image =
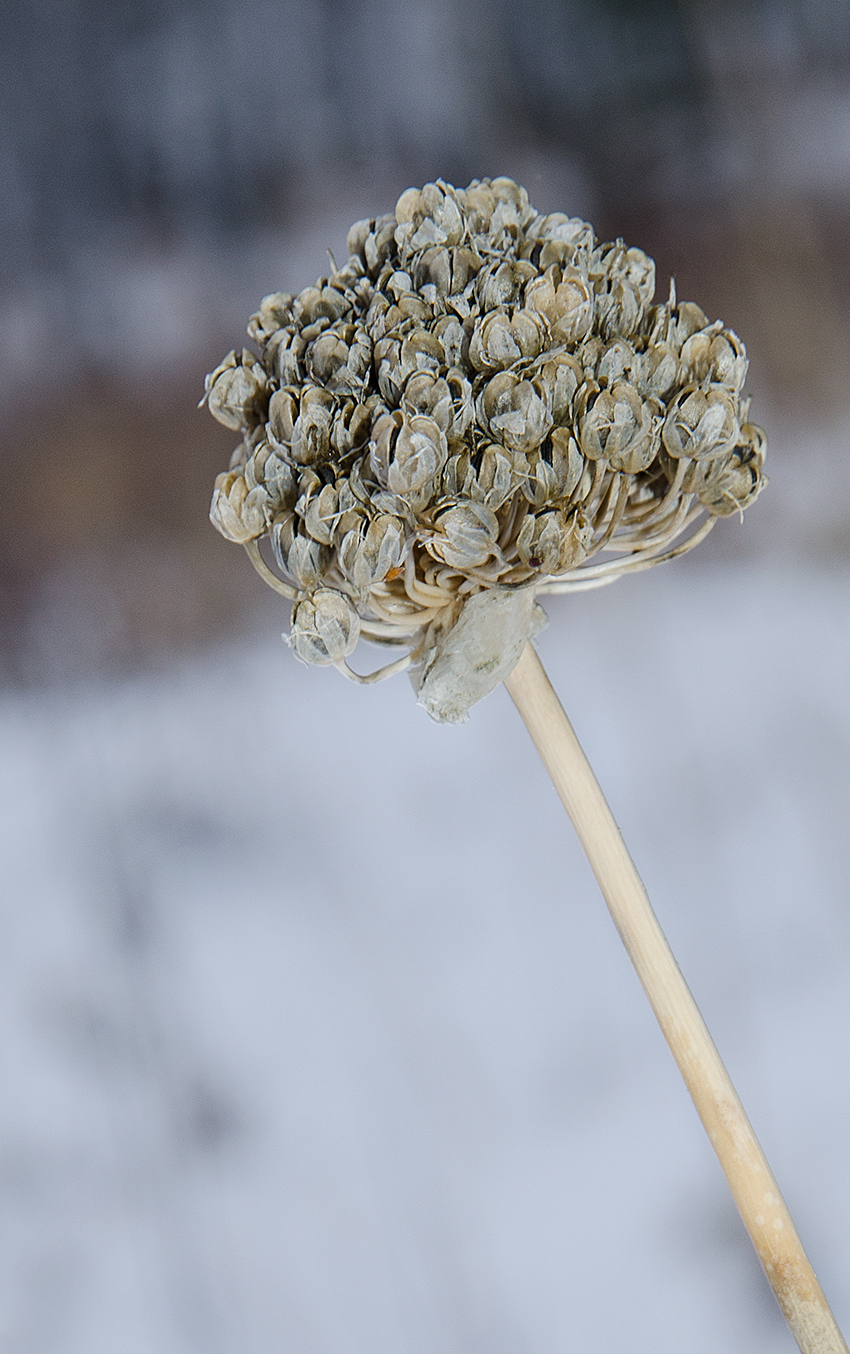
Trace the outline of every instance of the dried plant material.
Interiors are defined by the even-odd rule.
[[[411,673],[420,703],[437,722],[458,723],[466,719],[471,706],[488,694],[512,671],[529,640],[546,625],[545,614],[535,601],[535,589],[528,587],[511,589],[496,587],[479,592],[465,603],[442,609],[427,631],[419,650],[419,664]]]
[[[290,644],[305,663],[335,666],[356,681],[371,682],[409,666],[420,704],[439,722],[463,721],[471,706],[504,680],[563,800],[716,1152],[780,1306],[803,1354],[849,1354],[751,1127],[665,938],[595,778],[530,642],[546,619],[535,598],[548,592],[596,586],[687,551],[706,535],[716,518],[744,511],[763,488],[765,440],[742,393],[748,363],[741,340],[690,302],[654,304],[655,265],[640,249],[598,242],[588,223],[556,213],[541,217],[512,180],[475,181],[463,192],[441,182],[403,193],[393,214],[352,226],[349,263],[294,297],[281,292],[266,298],[248,326],[260,355],[231,353],[207,379],[205,399],[220,422],[243,433],[229,467],[216,481],[210,517],[223,536],[244,545],[265,582],[293,602]],[[360,636],[407,650],[402,657],[364,678],[347,667]],[[266,539],[279,574],[260,552]]]
[[[420,698],[435,718],[454,718],[464,699],[433,698],[443,654],[453,690],[462,678],[449,632],[509,612],[504,599],[488,608],[476,600],[491,591],[535,596],[598,585],[692,548],[719,517],[742,512],[763,488],[764,433],[751,422],[742,390],[748,362],[740,339],[691,303],[654,303],[655,263],[639,249],[598,241],[588,223],[556,212],[542,217],[512,180],[494,178],[458,190],[442,181],[404,192],[392,214],[351,227],[348,263],[295,296],[280,292],[266,297],[247,329],[259,352],[231,352],[207,379],[205,397],[216,419],[243,434],[230,466],[216,481],[210,518],[224,536],[245,546],[265,580],[295,601],[292,647],[305,662],[332,663],[357,680],[346,661],[360,636],[407,650],[386,672],[414,663]],[[471,681],[465,709],[486,693],[480,675]]]

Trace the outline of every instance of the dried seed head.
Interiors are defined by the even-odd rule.
[[[347,263],[294,296],[277,292],[265,298],[248,326],[257,351],[231,352],[207,379],[205,397],[215,418],[243,434],[228,471],[217,478],[210,515],[219,532],[249,548],[256,566],[270,575],[257,543],[268,539],[282,591],[297,591],[292,644],[306,661],[343,664],[362,627],[371,640],[408,645],[427,708],[439,718],[463,717],[463,681],[477,700],[499,665],[491,659],[498,638],[512,654],[539,612],[517,598],[599,582],[666,557],[700,538],[699,526],[749,507],[764,484],[764,434],[750,420],[743,389],[748,359],[738,336],[688,301],[653,304],[656,268],[646,254],[621,242],[600,245],[588,223],[561,213],[539,215],[511,179],[476,180],[462,191],[440,181],[404,192],[393,213],[352,226]],[[480,662],[461,660],[460,645],[478,645]]]

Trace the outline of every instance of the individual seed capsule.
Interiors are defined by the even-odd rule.
[[[744,424],[738,444],[728,456],[719,458],[706,464],[704,481],[697,490],[699,501],[715,516],[728,516],[739,513],[752,504],[768,481],[762,472],[765,452],[765,436],[763,430],[753,424]]]
[[[657,453],[662,406],[651,398],[643,401],[635,388],[624,382],[616,382],[610,391],[601,389],[589,381],[577,394],[576,403],[579,447],[584,456],[593,461],[604,460],[615,470],[629,474],[636,474],[648,468]]]
[[[435,245],[457,245],[462,239],[464,228],[463,216],[453,191],[448,191],[448,186],[441,183],[429,183],[421,189],[410,189],[401,196],[396,205],[396,219],[398,223],[395,233],[395,238],[402,259],[414,251]]]
[[[341,568],[345,576],[354,586],[361,597],[365,597],[375,583],[384,581],[390,574],[399,569],[403,558],[405,540],[403,523],[397,518],[388,514],[381,514],[367,525],[362,523],[346,533],[339,546],[338,555]]]
[[[240,357],[232,350],[217,369],[207,376],[205,386],[205,397],[210,411],[219,422],[230,429],[249,429],[263,421],[268,398],[268,380],[261,364],[248,349],[243,349]]]
[[[542,326],[538,317],[531,311],[521,310],[510,315],[505,311],[496,311],[487,314],[475,324],[469,347],[469,360],[475,371],[491,373],[508,368],[523,358],[534,358],[539,354],[543,341]]]
[[[236,543],[244,544],[261,536],[266,531],[270,507],[269,497],[263,486],[249,487],[242,473],[231,471],[217,475],[210,510],[210,520],[223,536]]]
[[[335,589],[319,588],[293,606],[289,641],[298,656],[306,663],[321,666],[326,666],[343,660],[352,653],[358,641],[360,632],[360,618],[348,598]]]
[[[330,433],[335,405],[334,397],[327,391],[318,387],[305,387],[301,394],[298,416],[294,422],[290,446],[292,459],[299,465],[313,465],[328,459],[330,447]]]
[[[579,564],[586,557],[593,535],[593,530],[582,512],[577,510],[570,514],[556,510],[549,510],[536,515],[528,514],[524,520],[517,539],[517,552],[525,565],[546,575],[557,575]]]
[[[551,430],[552,418],[545,399],[530,381],[522,380],[512,372],[503,372],[492,378],[485,388],[478,402],[479,416],[492,439],[501,443],[513,451],[526,453],[539,445]]]
[[[313,588],[319,583],[329,563],[330,555],[328,548],[299,529],[298,519],[292,512],[277,515],[272,524],[270,534],[273,552],[280,569],[302,589]]]
[[[451,508],[440,514],[436,521],[434,534],[426,541],[426,547],[433,556],[451,567],[464,570],[482,566],[499,553],[496,541],[499,529],[498,518],[485,504],[470,501]]]
[[[404,416],[394,444],[387,474],[387,488],[393,493],[408,501],[416,510],[426,506],[437,490],[440,476],[448,458],[448,449],[445,435],[435,420],[423,415]]]
[[[685,383],[719,383],[736,392],[742,389],[746,376],[748,364],[745,347],[736,334],[716,324],[686,340],[682,347],[680,360],[681,378]]]
[[[669,454],[676,459],[686,457],[699,461],[721,456],[732,449],[739,435],[735,398],[724,386],[712,385],[706,388],[687,387],[676,396],[669,408],[663,425],[662,436],[664,445]]]
[[[574,344],[582,341],[588,336],[594,320],[595,306],[593,289],[587,274],[581,269],[568,265],[562,268],[553,264],[543,276],[531,281],[526,288],[526,305],[536,311],[545,319],[552,342]]]

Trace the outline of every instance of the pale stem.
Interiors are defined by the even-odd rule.
[[[786,1205],[727,1072],[657,920],[640,879],[595,776],[533,646],[529,643],[505,684],[526,725],[581,841],[610,911],[724,1171],[734,1199],[789,1326],[803,1354],[849,1354],[846,1345],[800,1241]]]

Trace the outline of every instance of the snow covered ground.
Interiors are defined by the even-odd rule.
[[[0,1346],[8,1354],[557,1354],[780,1354],[793,1348],[726,1191],[721,1174],[561,809],[505,692],[494,693],[462,728],[436,727],[416,705],[405,677],[365,690],[297,664],[273,629],[129,680],[1,697],[2,893],[0,908]],[[850,1330],[850,574],[811,565],[744,560],[735,567],[684,563],[548,606],[552,622],[538,646],[607,792],[670,939],[761,1137],[840,1323]]]

